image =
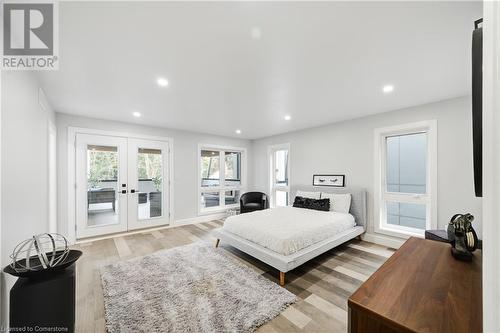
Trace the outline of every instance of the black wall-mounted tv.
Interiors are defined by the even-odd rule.
[[[476,197],[482,197],[482,50],[483,46],[482,29],[482,19],[475,21],[475,28],[472,35],[472,116],[473,138],[473,155],[474,177],[474,185]]]

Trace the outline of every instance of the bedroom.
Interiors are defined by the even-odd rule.
[[[499,325],[493,310],[498,303],[498,269],[495,262],[497,228],[493,222],[496,205],[496,115],[492,114],[497,77],[483,76],[483,131],[473,130],[473,110],[478,94],[473,95],[473,34],[476,25],[484,26],[483,73],[495,72],[497,3],[463,2],[52,2],[30,9],[30,32],[19,13],[28,9],[13,2],[2,3],[4,24],[12,30],[2,34],[5,45],[50,44],[56,69],[40,60],[34,68],[9,68],[12,59],[28,59],[27,54],[3,53],[1,141],[1,267],[10,266],[12,252],[18,260],[38,251],[50,253],[52,241],[64,260],[77,260],[57,278],[68,277],[69,290],[59,281],[33,292],[40,301],[25,315],[23,299],[30,281],[2,272],[2,327],[57,327],[79,332],[177,331],[302,332],[367,331],[355,323],[364,313],[379,313],[383,323],[397,329],[444,331],[454,328],[458,320],[470,320],[468,331],[496,332]],[[457,222],[471,221],[476,237],[467,226],[466,251],[458,252],[474,263],[469,265],[451,256],[450,245],[423,238],[448,237],[449,220],[458,212]],[[460,317],[449,313],[449,299],[439,299],[432,307],[418,308],[419,300],[437,297],[456,284],[437,283],[469,274],[466,296],[460,294]],[[473,150],[478,134],[483,143],[483,182],[477,182],[478,159]],[[422,268],[435,269],[435,283],[420,285],[431,272]],[[52,21],[49,43],[43,25]],[[384,280],[392,282],[394,294],[388,294]],[[26,271],[43,274],[43,265]],[[426,319],[408,314],[422,310]],[[388,299],[394,299],[393,307],[382,308]],[[27,269],[13,265],[14,275]],[[416,273],[404,276],[401,267]],[[406,294],[406,304],[397,303]],[[482,185],[482,197],[475,192]]]

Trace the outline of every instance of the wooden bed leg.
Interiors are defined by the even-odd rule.
[[[285,273],[280,271],[280,286],[284,286],[285,284]]]
[[[358,235],[357,238],[359,241],[362,241],[362,239],[361,235]]]
[[[216,249],[219,245],[220,239],[216,239],[215,243],[215,247]]]

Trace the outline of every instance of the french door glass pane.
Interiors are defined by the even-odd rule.
[[[225,186],[241,186],[241,152],[225,152]]]
[[[386,137],[386,152],[387,150],[386,167],[387,191],[392,192],[426,194],[427,162],[427,138],[426,133],[417,133],[413,134]]]
[[[201,194],[201,207],[203,208],[216,207],[220,205],[220,199],[219,192],[205,192]]]
[[[277,207],[280,206],[287,206],[288,204],[288,192],[286,191],[281,191],[277,190],[276,192],[275,199],[275,203]]]
[[[87,145],[87,226],[96,226],[112,224],[119,224],[119,212],[117,192],[118,184],[118,147],[110,146]]]
[[[220,160],[219,151],[205,150],[201,150],[201,187],[220,186]]]
[[[425,230],[426,228],[426,205],[424,204],[403,203],[397,202],[387,202],[387,223],[392,225],[396,225],[413,228]]]
[[[158,149],[139,148],[137,158],[137,167],[138,185],[137,189],[138,211],[138,219],[140,220],[153,218],[162,216],[163,175],[162,174],[163,166],[162,151]]]
[[[275,151],[274,155],[275,167],[275,184],[287,186],[285,185],[288,185],[288,150],[277,150],[279,151]]]
[[[240,192],[239,190],[231,190],[229,191],[225,191],[225,204],[228,205],[239,204]]]

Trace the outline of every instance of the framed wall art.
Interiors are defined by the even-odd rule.
[[[345,185],[345,175],[313,175],[313,186],[325,186],[340,187],[344,187]]]

